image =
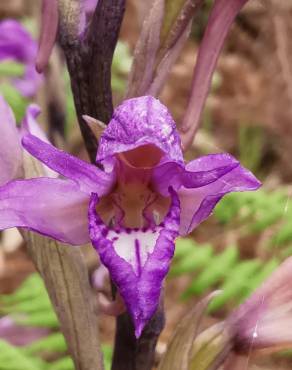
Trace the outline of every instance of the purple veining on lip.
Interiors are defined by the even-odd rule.
[[[179,219],[179,201],[177,195],[171,190],[172,198],[172,203],[164,221],[164,227],[157,227],[157,236],[147,258],[140,271],[140,258],[135,269],[131,263],[131,255],[121,257],[118,253],[120,252],[114,242],[109,238],[111,236],[103,237],[102,232],[107,226],[102,222],[95,209],[98,199],[96,195],[92,195],[89,210],[89,229],[92,242],[99,254],[102,262],[111,272],[111,277],[117,286],[134,321],[136,337],[139,337],[144,327],[156,310],[158,306],[162,282],[168,271],[170,262],[174,252],[174,239],[178,235]],[[136,250],[133,248],[134,255]],[[135,261],[137,256],[134,256]]]
[[[142,270],[141,261],[140,248],[140,244],[138,239],[135,239],[135,250],[136,258],[137,270],[138,276],[141,276]]]
[[[0,22],[0,61],[7,61],[11,60],[25,64],[25,70],[24,75],[20,78],[13,78],[12,81],[14,85],[19,91],[23,95],[27,97],[31,97],[35,95],[43,79],[35,70],[34,64],[37,53],[37,44],[36,42],[20,23],[15,20],[10,19]]]
[[[182,155],[179,136],[172,118],[166,107],[150,95],[124,101],[115,111],[101,138],[96,160],[106,166],[104,171],[54,147],[47,142],[30,134],[23,137],[22,144],[28,152],[64,178],[42,178],[7,182],[0,190],[0,229],[16,226],[24,227],[73,245],[85,243],[90,240],[100,256],[102,262],[107,268],[125,303],[134,323],[136,336],[139,337],[144,327],[151,318],[159,304],[161,288],[173,255],[175,239],[178,234],[184,235],[191,231],[202,221],[209,216],[217,202],[229,191],[256,190],[260,185],[259,181],[234,158],[227,154],[216,154],[205,156],[185,164]]]

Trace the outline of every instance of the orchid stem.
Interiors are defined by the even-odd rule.
[[[150,321],[144,329],[140,338],[136,340],[134,333],[134,328],[128,313],[121,315],[117,318],[115,343],[112,367],[111,370],[151,370],[154,364],[155,354],[155,349],[158,338],[164,326],[165,321],[163,305],[160,305],[157,311]]]
[[[59,6],[60,18],[58,40],[65,54],[71,81],[71,85],[79,124],[91,162],[95,163],[97,147],[98,143],[93,133],[82,116],[87,115],[105,123],[109,122],[113,112],[113,108],[111,84],[111,64],[125,8],[125,0],[99,0],[89,26],[85,34],[80,35],[76,22],[80,13],[80,0],[59,0]],[[164,309],[160,308],[146,327],[138,341],[135,337],[133,324],[128,314],[120,315],[117,319],[115,342],[112,370],[150,370],[154,361],[156,343],[164,325]]]
[[[79,1],[73,0],[59,0],[59,4],[60,20],[58,38],[65,55],[70,76],[72,89],[78,120],[85,145],[92,163],[95,163],[96,153],[98,144],[94,135],[82,117],[85,113],[103,122],[108,123],[113,112],[112,94],[111,87],[111,69],[112,59],[116,44],[125,8],[125,0],[99,0],[89,26],[85,33],[80,35],[76,22],[80,13],[80,5]]]

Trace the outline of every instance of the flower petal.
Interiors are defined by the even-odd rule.
[[[172,118],[166,107],[156,99],[150,96],[142,96],[144,97],[135,98],[124,101],[119,107],[115,109],[112,119],[101,137],[97,157],[97,161],[111,161],[115,154],[129,151],[142,146],[149,145],[153,145],[158,148],[170,158],[174,161],[183,163],[183,159],[180,144],[180,139],[176,129],[175,123]]]
[[[180,187],[191,188],[196,188],[208,185],[232,170],[239,165],[239,162],[229,154],[210,154],[210,155],[199,158],[191,162],[185,166],[174,162],[168,162],[160,164],[154,168],[152,176],[152,182],[155,190],[163,195],[168,195],[169,185],[177,191]]]
[[[181,201],[181,217],[180,234],[185,235],[192,231],[196,226],[208,217],[219,200],[226,194],[230,192],[250,191],[258,189],[261,184],[252,173],[239,164],[224,174],[219,176],[212,182],[204,186],[193,189],[189,189],[186,185],[180,189],[178,193]],[[186,167],[186,169],[194,172],[201,168],[207,171],[215,170],[217,165],[220,168],[223,164],[227,165],[228,161],[232,162],[236,160],[229,155],[220,154],[203,157],[189,163]]]
[[[87,13],[93,13],[96,8],[97,4],[98,4],[98,0],[83,0],[84,11]]]
[[[175,192],[171,190],[172,202],[169,211],[164,220],[164,223],[151,230],[128,229],[124,230],[116,231],[109,230],[96,213],[96,209],[97,195],[92,195],[89,208],[89,223],[90,237],[93,245],[99,254],[102,262],[109,270],[112,279],[117,286],[131,316],[135,327],[135,336],[139,337],[144,327],[154,314],[158,306],[163,280],[167,273],[174,251],[174,240],[178,234],[180,209],[178,197]]]
[[[25,29],[17,20],[8,19],[0,22],[0,60],[13,59],[25,63],[34,59],[36,55],[37,49],[37,45],[30,35]]]
[[[86,243],[89,239],[88,231],[87,210],[89,198],[87,194],[80,192],[79,188],[74,182],[59,179],[41,178],[26,180],[18,180],[10,182],[0,188],[0,229],[4,229],[14,227],[24,227],[69,244],[77,245]]]
[[[33,97],[36,93],[42,81],[42,77],[41,76],[35,69],[35,68],[34,64],[30,64],[26,66],[25,74],[21,77],[23,78],[17,78],[13,79],[13,84],[18,91],[24,96],[29,98]]]
[[[38,105],[34,104],[30,104],[26,109],[26,113],[21,123],[21,132],[23,136],[29,133],[37,137],[43,141],[47,143],[49,143],[49,141],[45,133],[37,122],[36,119],[39,115],[41,111],[40,107]]]
[[[50,144],[50,143],[45,133],[41,128],[41,127],[36,120],[41,111],[39,106],[35,104],[31,104],[26,108],[26,113],[21,123],[20,132],[22,137],[23,136],[27,134],[31,134],[42,140],[42,141],[47,143]],[[45,176],[55,178],[59,176],[59,174],[52,170],[48,167],[44,165],[43,167]]]
[[[37,52],[37,43],[20,23],[11,19],[0,22],[0,61],[7,60],[12,60],[17,61],[26,65],[26,70],[23,78],[19,79],[18,78],[13,80],[15,87],[19,90],[22,95],[29,97],[34,96],[39,86],[42,81],[42,77],[35,71],[34,64]]]
[[[9,106],[5,101],[1,95],[0,98],[0,118],[1,138],[2,142],[0,146],[0,186],[11,180],[21,175],[22,152],[19,135],[13,113],[12,112]]]
[[[114,181],[114,174],[109,174],[105,173],[96,167],[69,154],[63,151],[58,149],[51,145],[40,140],[36,137],[32,135],[25,135],[22,140],[23,147],[32,155],[41,161],[50,168],[62,175],[76,182],[78,185],[81,191],[88,193],[95,192],[100,196],[106,194],[110,189]]]

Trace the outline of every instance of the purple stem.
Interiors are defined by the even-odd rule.
[[[155,349],[158,338],[164,326],[165,322],[163,303],[161,303],[157,311],[149,322],[145,327],[140,338],[136,339],[134,332],[134,328],[130,316],[126,313],[118,317],[117,321],[113,361],[111,370],[150,370],[153,368],[155,356]]]
[[[111,63],[121,24],[125,7],[125,0],[99,0],[93,15],[88,31],[82,37],[72,35],[60,18],[60,23],[58,39],[66,57],[77,114],[84,141],[92,163],[95,163],[97,140],[82,117],[85,113],[107,124],[112,115],[113,107],[111,85]],[[164,324],[164,310],[160,308],[145,328],[139,340],[135,339],[134,328],[130,316],[126,313],[117,317],[117,323],[112,370],[150,370],[154,360],[156,342]]]
[[[75,105],[79,124],[84,141],[91,160],[95,164],[95,160],[97,147],[97,141],[94,135],[82,116],[86,114],[95,118],[105,123],[108,123],[113,113],[113,107],[111,85],[111,69],[112,59],[119,33],[120,27],[122,21],[125,8],[125,0],[99,0],[87,31],[84,35],[74,34],[71,33],[72,29],[60,20],[60,24],[58,38],[65,55],[70,76]]]

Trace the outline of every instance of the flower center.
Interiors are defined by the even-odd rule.
[[[104,223],[117,230],[121,227],[126,228],[152,228],[160,223],[164,218],[170,205],[170,199],[162,196],[154,192],[151,188],[151,174],[152,170],[147,168],[137,168],[130,165],[126,161],[119,159],[116,164],[117,178],[117,184],[111,193],[101,199],[97,207],[97,212],[101,217]]]

